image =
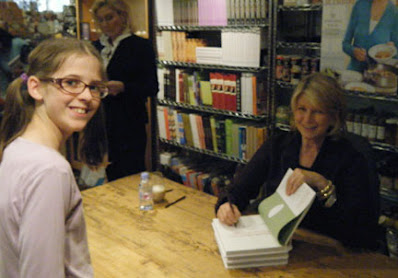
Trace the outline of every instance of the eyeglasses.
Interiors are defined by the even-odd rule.
[[[105,23],[107,23],[113,20],[115,16],[114,14],[108,14],[106,15],[102,18],[97,18],[97,22],[100,24],[107,22]]]
[[[80,94],[88,87],[92,96],[95,98],[104,98],[108,95],[109,91],[109,90],[105,85],[101,83],[97,84],[87,84],[82,81],[78,79],[68,78],[42,78],[41,81],[46,82],[51,82],[58,85],[62,90],[68,93],[76,95]]]

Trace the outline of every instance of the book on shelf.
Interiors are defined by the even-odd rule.
[[[202,116],[200,115],[195,115],[196,119],[196,123],[198,131],[199,139],[199,148],[204,149],[206,149],[205,137],[205,133],[203,123]]]
[[[166,119],[165,115],[166,113],[167,116],[167,111],[165,114],[165,112],[166,107],[162,106],[157,106],[157,116],[159,133],[159,137],[163,139],[168,139],[167,137],[167,133],[166,129],[168,129],[168,120],[166,123]]]
[[[161,26],[163,25],[167,26],[168,25],[174,25],[174,11],[173,4],[174,0],[155,0],[155,8],[157,25]]]
[[[239,150],[238,157],[244,160],[247,159],[247,126],[243,125],[239,125],[238,128],[238,137],[239,141],[238,144]]]
[[[225,152],[227,155],[231,155],[233,154],[232,143],[233,138],[232,131],[233,120],[229,118],[228,118],[224,120],[225,126]]]
[[[178,111],[176,111],[175,116],[176,114],[177,132],[177,142],[183,145],[187,144],[186,143],[186,140],[184,126],[183,120],[182,113]]]
[[[158,85],[159,91],[157,95],[157,98],[160,99],[165,99],[164,90],[164,68],[160,67],[158,67],[157,70]]]
[[[189,114],[183,113],[182,112],[183,123],[185,136],[186,140],[186,144],[189,146],[193,147],[194,146],[193,139],[192,131],[190,121]]]
[[[203,80],[199,81],[200,96],[202,104],[205,105],[212,106],[212,99],[211,86],[210,81],[204,80]]]
[[[226,268],[243,268],[248,267],[287,264],[289,251],[292,249],[291,238],[313,203],[316,193],[311,187],[304,183],[299,187],[295,193],[289,196],[286,193],[287,180],[294,171],[289,168],[275,192],[261,202],[258,208],[259,214],[240,217],[237,226],[229,226],[222,223],[217,219],[213,219],[212,224],[216,239],[222,259]]]
[[[197,115],[192,113],[188,115],[190,121],[190,125],[192,133],[193,142],[193,146],[197,148],[201,148],[200,147],[199,130],[198,129],[196,117]]]
[[[173,141],[177,141],[177,127],[176,110],[170,107],[167,108],[164,108],[168,111],[167,112],[168,128],[169,130],[167,134],[168,135],[167,139]]]
[[[218,153],[226,153],[225,127],[225,119],[219,118],[217,118],[215,122],[216,122],[216,135],[217,147]]]
[[[201,26],[223,26],[227,25],[227,15],[226,0],[198,0],[198,24]]]
[[[213,149],[211,149],[215,152],[218,152],[217,138],[216,125],[216,120],[214,116],[210,116],[210,123],[212,142]]]

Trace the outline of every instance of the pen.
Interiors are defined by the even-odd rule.
[[[173,205],[186,198],[186,196],[183,196],[178,199],[166,205],[165,208],[167,208],[171,206],[172,205]]]
[[[227,196],[228,202],[232,211],[233,215],[235,216],[234,210],[232,204],[230,195],[228,192]],[[234,227],[237,227],[237,222],[235,222],[234,225]]]

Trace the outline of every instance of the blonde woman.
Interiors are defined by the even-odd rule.
[[[91,8],[93,16],[102,33],[100,39],[93,44],[100,52],[105,62],[109,81],[107,85],[110,91],[110,95],[104,102],[106,118],[106,126],[109,144],[108,143],[110,165],[106,169],[108,180],[110,181],[145,170],[145,153],[147,137],[145,128],[148,118],[146,107],[146,98],[155,96],[158,91],[158,87],[154,49],[150,41],[132,34],[130,26],[129,6],[123,0],[96,0]]]
[[[305,182],[318,192],[319,198],[315,201],[301,225],[308,228],[335,238],[347,246],[358,247],[374,248],[376,241],[375,236],[377,224],[378,192],[372,197],[371,185],[367,173],[372,170],[365,156],[357,150],[351,142],[345,138],[345,104],[343,92],[337,81],[320,73],[316,73],[309,76],[300,81],[291,99],[292,121],[292,131],[275,136],[263,144],[242,171],[235,179],[227,195],[221,195],[216,205],[216,213],[221,222],[231,225],[237,222],[241,214],[248,206],[250,200],[257,198],[262,187],[265,194],[262,198],[268,196],[274,192],[281,181],[288,168],[295,170],[287,182],[287,195],[293,194]],[[231,209],[229,201],[233,204]]]

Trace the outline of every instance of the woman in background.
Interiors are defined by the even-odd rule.
[[[19,73],[20,75],[22,68],[19,69],[15,68],[10,68],[9,63],[11,61],[19,55],[20,55],[23,46],[27,44],[27,41],[21,38],[13,36],[8,32],[0,27],[0,99],[5,99],[6,90],[9,83],[16,77],[15,75]],[[14,72],[18,70],[18,73]]]
[[[398,11],[394,4],[389,0],[358,0],[355,4],[352,10],[349,23],[347,27],[343,42],[343,51],[351,57],[350,62],[347,69],[362,72],[367,68],[367,52],[372,46],[380,44],[391,44],[398,48]]]
[[[291,100],[291,107],[293,114],[292,131],[271,138],[262,145],[240,174],[237,175],[230,190],[225,194],[221,194],[216,205],[216,213],[221,222],[231,225],[237,222],[241,214],[248,206],[250,200],[257,198],[262,188],[263,192],[263,198],[274,193],[286,172],[290,168],[294,170],[287,183],[287,195],[293,194],[304,182],[318,192],[318,197],[311,207],[303,221],[302,226],[335,238],[347,246],[371,248],[376,248],[376,230],[378,218],[379,197],[378,192],[378,180],[373,184],[368,173],[376,169],[370,169],[366,156],[358,151],[350,141],[344,137],[345,115],[346,115],[344,93],[336,80],[320,73],[315,73],[301,80],[295,90]],[[229,200],[232,204],[232,210],[230,205]]]
[[[6,103],[0,131],[0,277],[94,277],[90,260],[81,195],[70,165],[59,151],[71,133],[83,131],[80,156],[85,163],[94,166],[101,165],[106,151],[106,138],[100,111],[101,98],[106,97],[108,90],[104,84],[105,76],[100,55],[91,44],[75,39],[54,39],[41,42],[28,57],[28,71],[12,82],[7,90]]]
[[[107,85],[110,91],[110,95],[104,102],[107,134],[109,143],[109,164],[106,170],[109,181],[146,170],[145,169],[146,131],[145,126],[148,121],[148,117],[146,109],[146,98],[155,96],[158,91],[158,85],[154,50],[150,41],[132,34],[130,24],[129,7],[123,0],[96,0],[91,9],[95,20],[102,32],[100,39],[93,44],[100,51],[105,63],[109,81]]]

